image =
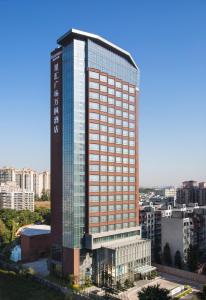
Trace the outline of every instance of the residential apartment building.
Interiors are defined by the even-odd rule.
[[[177,189],[177,197],[176,202],[179,204],[185,204],[187,205],[191,203],[199,203],[199,194],[198,183],[195,181],[185,181],[182,183],[182,187]]]
[[[24,190],[34,192],[35,196],[40,197],[45,193],[49,194],[50,192],[50,176],[49,172],[45,171],[41,173],[39,173],[31,169],[26,168],[20,169],[5,167],[4,167],[0,169],[0,184],[3,183],[10,182],[14,182],[18,185],[17,186]]]
[[[206,249],[206,207],[204,206],[199,207],[196,203],[192,206],[188,206],[184,205],[181,207],[173,209],[170,207],[169,209],[162,211],[161,228],[162,254],[164,250],[164,246],[168,243],[169,244],[173,261],[176,251],[180,251],[182,258],[183,262],[186,262],[189,245],[197,246],[200,252],[204,253]]]
[[[57,40],[59,47],[51,52],[51,198],[52,224],[51,229],[52,239],[51,268],[55,271],[59,270],[65,274],[72,274],[76,277],[80,277],[87,257],[88,264],[86,269],[90,269],[93,277],[97,284],[101,284],[103,270],[107,269],[114,278],[114,282],[137,274],[139,267],[146,267],[149,273],[151,266],[150,241],[140,239],[138,190],[139,186],[138,143],[138,117],[139,69],[129,53],[101,37],[96,35],[73,29]],[[121,251],[128,253],[124,260],[119,259]],[[129,256],[132,251],[137,251],[137,255]]]
[[[161,248],[161,220],[162,214],[161,210],[157,207],[150,203],[150,205],[140,207],[140,214],[141,234],[142,238],[151,240],[151,244],[152,258],[155,259],[155,251],[156,251],[160,252]]]
[[[34,193],[30,191],[24,190],[20,188],[13,182],[8,182],[6,183],[1,183],[0,186],[0,209],[8,209],[23,210],[27,210],[34,211]]]

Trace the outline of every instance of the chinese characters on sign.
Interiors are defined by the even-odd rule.
[[[60,78],[61,74],[60,70],[61,66],[61,53],[59,52],[52,57],[52,66],[53,72],[52,85],[52,89],[53,109],[53,132],[54,134],[58,134],[60,130],[60,102],[61,92],[60,94],[61,85]]]

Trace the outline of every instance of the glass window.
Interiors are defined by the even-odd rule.
[[[135,168],[130,167],[132,168],[130,168],[130,173],[135,173]]]
[[[99,120],[99,114],[97,113],[90,113],[89,115],[90,119],[97,120]]]
[[[113,176],[109,176],[108,179],[109,182],[114,182],[115,181],[115,177]]]
[[[99,155],[90,154],[90,160],[93,161],[99,161]]]
[[[106,225],[104,226],[100,226],[100,231],[102,232],[106,232],[107,230],[107,226]]]
[[[101,95],[100,93],[100,101],[105,102],[107,102],[107,96],[105,95]]]
[[[104,185],[100,186],[100,191],[103,192],[107,192],[107,186],[102,186]]]
[[[89,83],[89,87],[95,89],[99,89],[99,83],[90,81]]]
[[[107,112],[107,106],[103,105],[100,105],[100,111],[105,112]]]
[[[90,141],[91,140],[99,140],[99,134],[89,134]]]
[[[99,227],[91,227],[90,231],[91,229],[91,233],[99,233]]]
[[[93,213],[99,212],[99,206],[90,206],[90,212],[95,212]]]
[[[115,186],[108,186],[108,191],[115,191]]]
[[[116,101],[116,106],[121,107],[122,106],[122,102],[117,100]]]
[[[114,153],[115,147],[109,146],[108,148],[108,152]]]
[[[120,110],[116,110],[116,115],[118,116],[122,116],[122,111]]]
[[[123,186],[123,191],[128,191],[128,186]]]
[[[122,166],[116,166],[116,172],[122,172]]]
[[[130,95],[129,99],[131,103],[134,103],[135,101],[135,97],[131,96]]]
[[[114,99],[109,97],[108,98],[108,103],[110,104],[114,104]]]
[[[100,155],[100,157],[101,161],[106,162],[107,162],[107,156],[105,155]]]
[[[130,201],[134,201],[135,199],[135,195],[131,194],[129,196]]]
[[[103,215],[105,216],[100,216],[100,221],[103,222],[107,222],[107,216]]]
[[[122,214],[116,214],[116,220],[121,220],[122,218]]]
[[[94,92],[90,92],[89,94],[89,98],[97,100],[95,99],[99,99],[99,94]]]
[[[134,209],[135,208],[135,204],[129,204],[129,209]]]
[[[99,196],[89,196],[89,201],[94,202],[99,202]]]
[[[130,186],[129,190],[131,191],[135,191],[135,186]]]
[[[99,217],[97,216],[93,217],[90,217],[90,223],[98,223],[99,221]]]
[[[128,109],[128,103],[123,102],[123,107],[124,109]]]
[[[107,125],[100,125],[100,131],[108,132],[107,131]]]
[[[122,144],[122,139],[120,138],[116,138],[116,144]]]
[[[112,166],[108,166],[108,172],[114,172],[114,168],[116,167]]]
[[[108,94],[114,95],[114,89],[108,88]]]
[[[129,213],[129,218],[135,218],[135,213]]]
[[[101,115],[100,118],[101,121],[106,122],[107,122],[107,116],[103,115]]]
[[[108,215],[108,221],[113,221],[114,219],[114,215]]]
[[[108,197],[108,201],[114,201],[115,200],[115,196],[113,195],[109,195]]]
[[[122,161],[122,157],[116,157],[116,163],[121,163]]]
[[[121,192],[122,190],[122,186],[118,186],[118,184],[116,187],[116,191]]]
[[[116,224],[116,230],[121,229],[122,228],[122,224],[120,223],[121,224]]]
[[[99,149],[99,144],[92,144],[90,143],[89,145],[89,149],[92,150],[98,151]]]
[[[114,114],[115,111],[114,108],[109,107],[108,110],[109,115],[110,114]]]
[[[108,132],[110,133],[114,133],[114,127],[109,127]]]
[[[123,201],[128,201],[128,199],[129,195],[123,195]]]
[[[91,186],[90,184],[89,191],[92,192],[99,192],[99,186]]]
[[[107,76],[101,75],[100,76],[100,81],[105,82],[107,82]]]
[[[117,210],[122,210],[122,205],[116,205],[116,210],[119,211]]]
[[[107,182],[107,176],[100,176],[100,182]]]
[[[99,130],[99,124],[89,122],[91,123],[89,125],[90,129],[95,130]]]
[[[103,195],[104,196],[101,196],[100,200],[101,198],[101,202],[107,202],[107,196]]]
[[[114,205],[109,205],[108,208],[109,211],[114,211]]]
[[[135,128],[135,124],[133,123],[129,123],[129,128],[135,129],[133,128]]]
[[[123,154],[126,154],[124,155],[128,154],[128,149],[126,148],[123,149]]]
[[[116,119],[116,125],[121,126],[122,124],[122,120],[120,119]]]
[[[116,91],[115,95],[116,93],[116,97],[121,98],[121,92],[120,91]]]
[[[106,212],[107,210],[107,206],[103,205],[105,206],[100,206],[100,211],[102,212]]]
[[[90,102],[89,105],[90,109],[94,109],[99,110],[99,104],[98,103]]]
[[[116,134],[121,135],[122,135],[122,129],[118,128],[116,128],[115,132],[116,130]]]
[[[123,167],[123,173],[128,173],[128,167]]]
[[[123,94],[123,98],[124,100],[128,100],[128,94]]]
[[[101,85],[100,86],[100,91],[105,92],[107,92],[107,86]]]
[[[107,165],[101,165],[100,168],[101,171],[103,172],[107,172]]]
[[[123,90],[128,91],[128,85],[124,84],[123,85]]]
[[[128,158],[123,158],[123,162],[124,164],[128,164]]]
[[[114,224],[110,224],[109,226],[108,224],[108,230],[111,231],[115,229],[115,225]]]
[[[135,106],[130,104],[129,106],[130,110],[131,111],[135,111]]]
[[[117,88],[121,88],[122,87],[121,82],[117,81],[116,82],[116,86]]]
[[[116,147],[116,153],[122,154],[122,150],[123,152],[122,148],[118,147]]]
[[[131,159],[130,157],[130,164],[134,164],[135,163],[135,159]]]
[[[128,127],[128,122],[127,121],[123,121],[123,127]]]
[[[93,71],[89,71],[89,76],[90,78],[99,79],[99,73]]]
[[[114,143],[115,142],[115,138],[113,137],[108,137],[108,142],[110,143]]]
[[[114,79],[110,78],[108,78],[108,84],[110,85],[114,85]]]
[[[123,210],[128,210],[128,204],[123,204]]]
[[[129,86],[131,87],[129,87],[129,92],[133,94],[134,92],[135,94],[135,90],[134,87]]]
[[[113,124],[114,124],[114,118],[110,117],[108,117],[108,123]]]
[[[106,152],[107,152],[107,146],[105,145],[100,145],[100,150]]]
[[[89,167],[90,171],[98,172],[99,170],[99,165],[91,165],[91,163]]]
[[[129,144],[131,145],[129,146],[133,146],[131,147],[135,146],[135,142],[130,140]]]
[[[124,118],[128,118],[128,112],[124,112],[123,110],[123,116]]]

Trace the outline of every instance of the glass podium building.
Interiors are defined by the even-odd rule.
[[[86,274],[92,274],[94,281],[101,285],[101,276],[102,270],[108,269],[117,280],[124,279],[128,276],[135,276],[135,271],[144,265],[148,268],[151,262],[149,241],[140,239],[138,192],[139,186],[138,141],[138,105],[139,83],[139,69],[129,53],[99,36],[78,30],[72,29],[57,40],[59,46],[51,54],[51,192],[52,232],[51,266],[53,270],[66,274],[71,274],[79,278]],[[125,252],[125,259],[120,259],[121,251]],[[126,253],[135,253],[134,258]]]

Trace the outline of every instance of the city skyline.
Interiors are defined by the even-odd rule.
[[[132,52],[141,70],[140,85],[140,134],[139,138],[140,146],[140,186],[169,185],[180,185],[182,181],[192,179],[199,181],[205,181],[205,168],[206,158],[204,154],[206,143],[204,138],[204,130],[205,126],[204,113],[206,108],[205,99],[204,79],[206,74],[205,57],[206,44],[203,38],[205,31],[205,4],[202,0],[197,3],[184,1],[165,4],[160,0],[154,4],[132,1],[128,1],[132,9],[127,23],[120,21],[124,15],[124,5],[118,4],[115,17],[112,12],[115,7],[115,2],[106,4],[111,10],[101,9],[92,1],[86,5],[81,1],[70,5],[63,1],[61,6],[56,8],[54,1],[36,2],[30,5],[22,1],[11,4],[1,1],[0,5],[1,29],[1,35],[5,45],[9,45],[13,43],[13,47],[2,47],[1,65],[3,70],[0,76],[2,85],[1,108],[3,112],[0,124],[2,131],[2,140],[0,152],[0,166],[9,165],[17,168],[24,166],[38,170],[49,169],[49,84],[49,58],[48,54],[53,47],[55,38],[71,27],[93,31]],[[107,15],[107,25],[100,22],[100,13],[103,20]],[[28,16],[31,8],[34,16]],[[83,9],[77,10],[80,4]],[[161,14],[157,12],[161,6]],[[76,11],[80,18],[76,18]],[[73,15],[69,14],[72,9]]]

